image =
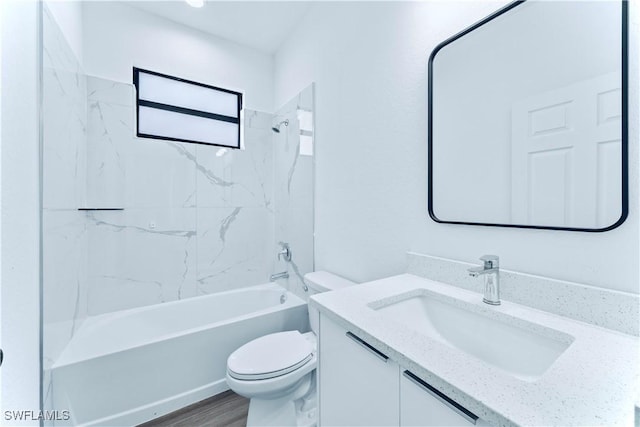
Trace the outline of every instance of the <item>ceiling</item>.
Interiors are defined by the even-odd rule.
[[[171,20],[229,40],[268,53],[274,53],[292,31],[311,6],[311,2],[303,1],[215,1],[207,0],[203,8],[193,8],[182,0],[163,1],[130,1],[125,3],[131,6],[166,18]]]

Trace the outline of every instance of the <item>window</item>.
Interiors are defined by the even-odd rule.
[[[237,92],[133,67],[133,80],[136,88],[137,136],[141,137],[203,144],[235,148],[240,148],[241,134],[242,93]]]

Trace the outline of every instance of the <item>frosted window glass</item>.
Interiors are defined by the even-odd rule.
[[[196,85],[146,73],[141,70],[138,75],[138,95],[139,99],[149,101],[227,116],[235,118],[238,118],[238,95],[214,89]]]
[[[146,134],[152,137],[166,137],[197,142],[207,143],[232,147],[237,147],[238,142],[239,124],[221,121],[158,109],[140,106],[138,118],[138,132],[141,134]]]

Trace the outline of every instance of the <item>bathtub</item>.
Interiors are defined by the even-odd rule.
[[[269,283],[205,296],[89,317],[80,327],[51,368],[53,408],[60,411],[69,409],[72,419],[54,425],[119,426],[139,424],[229,389],[225,382],[226,362],[229,355],[242,344],[265,334],[287,330],[308,331],[307,307],[304,301],[275,283]]]

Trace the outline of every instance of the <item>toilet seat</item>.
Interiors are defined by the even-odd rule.
[[[240,347],[228,357],[227,368],[230,377],[240,380],[261,380],[273,378],[295,371],[308,363],[313,357],[313,345],[301,334],[297,331],[287,331],[267,335],[256,339]]]

